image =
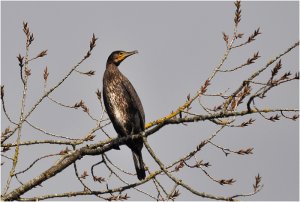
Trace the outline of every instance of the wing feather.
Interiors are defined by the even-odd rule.
[[[136,110],[138,114],[140,121],[140,125],[142,132],[145,128],[145,116],[143,107],[139,97],[137,93],[132,85],[129,80],[125,77],[122,81],[122,84],[128,95],[127,101],[128,100],[130,100],[130,106],[132,106],[134,111]]]

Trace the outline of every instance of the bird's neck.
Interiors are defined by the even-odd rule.
[[[117,65],[112,63],[108,63],[106,66],[105,74],[110,75],[107,77],[114,78],[117,76],[118,77],[122,77],[123,75],[120,71]]]
[[[118,66],[116,64],[112,63],[107,63],[106,68],[107,70],[118,71],[119,71]]]

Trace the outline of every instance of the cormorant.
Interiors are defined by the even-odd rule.
[[[119,137],[122,137],[130,135],[137,134],[145,130],[145,116],[142,104],[134,88],[128,79],[119,71],[118,67],[123,60],[132,55],[138,53],[137,51],[128,52],[122,51],[113,51],[107,60],[106,69],[104,73],[103,80],[103,94],[104,104],[108,115]],[[146,177],[142,155],[143,139],[134,139],[126,142],[126,144],[132,151],[133,158],[136,171],[138,179],[141,180]]]

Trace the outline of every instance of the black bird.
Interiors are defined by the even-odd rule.
[[[114,51],[108,58],[103,78],[103,94],[104,104],[108,115],[119,137],[129,136],[130,135],[137,134],[145,130],[145,116],[142,104],[139,98],[137,93],[132,85],[128,79],[120,72],[118,67],[123,60],[132,55],[138,53],[137,51],[128,52],[122,51]],[[126,144],[132,151],[134,163],[138,179],[141,180],[145,178],[145,170],[142,155],[143,139],[134,139],[126,142]]]

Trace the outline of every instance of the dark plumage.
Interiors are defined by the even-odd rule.
[[[103,80],[103,94],[104,104],[109,117],[119,137],[122,137],[130,135],[137,134],[145,130],[145,116],[142,104],[134,88],[128,79],[119,71],[118,67],[123,60],[128,57],[138,52],[136,51],[131,52],[119,51],[114,51],[108,58],[104,75]],[[138,178],[140,180],[144,179],[146,174],[145,173],[144,165],[141,151],[143,146],[143,142],[142,139],[128,140],[126,144],[132,151],[134,163]]]

